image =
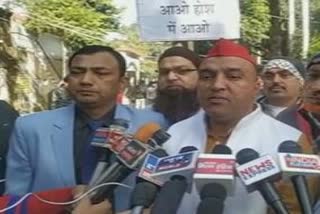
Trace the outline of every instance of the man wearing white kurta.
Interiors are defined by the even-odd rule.
[[[191,145],[197,147],[200,152],[210,152],[215,145],[220,144],[225,144],[230,147],[234,154],[244,148],[252,148],[257,151],[260,155],[268,154],[275,155],[280,144],[286,140],[290,140],[301,142],[303,136],[301,132],[282,123],[264,114],[261,109],[255,102],[255,97],[260,87],[255,67],[255,61],[251,56],[245,47],[228,40],[221,39],[216,43],[215,47],[210,50],[207,56],[202,62],[199,68],[199,74],[198,93],[200,104],[203,109],[195,115],[172,126],[169,130],[172,137],[164,146],[167,151],[170,155],[177,154],[182,147]],[[255,192],[248,194],[244,186],[237,178],[234,196],[226,198],[224,212],[226,214],[266,214],[268,207],[259,192]],[[191,214],[195,213],[200,200],[198,193],[194,188],[191,194],[185,193],[177,214]],[[288,208],[296,213],[300,213],[298,205],[292,195],[286,199],[287,190],[282,192]]]

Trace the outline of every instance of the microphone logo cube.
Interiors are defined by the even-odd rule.
[[[304,154],[281,153],[280,153],[279,154],[279,164],[281,168],[284,172],[295,174],[301,174],[299,173],[306,174],[320,174],[320,158],[318,155]]]
[[[200,192],[205,185],[212,182],[220,184],[224,186],[229,196],[232,196],[234,192],[234,187],[235,183],[234,182],[235,162],[235,158],[233,155],[221,154],[200,154],[198,159],[197,164],[195,171],[193,175],[193,179],[199,192]]]
[[[159,159],[157,156],[150,154],[149,153],[145,159],[143,166],[142,166],[138,176],[150,182],[158,185],[161,186],[163,185],[163,182],[152,177],[153,172],[154,173],[159,162],[160,157]]]
[[[280,170],[278,166],[275,161],[274,161],[270,155],[267,155],[251,161],[247,163],[241,165],[236,168],[237,172],[239,176],[245,185],[248,186],[253,184],[257,182],[280,174]]]
[[[173,156],[167,157],[164,158],[160,160],[155,171],[155,173],[163,172],[164,171],[173,170],[185,167],[191,164],[193,160],[194,155],[193,151],[192,153],[185,153]]]
[[[95,132],[93,137],[91,141],[91,145],[97,146],[99,147],[108,148],[107,141],[109,134],[109,129],[107,128],[98,128]]]
[[[137,141],[133,140],[123,148],[122,152],[121,150],[117,157],[121,161],[127,166],[130,168],[136,168],[138,165],[139,161],[145,157],[148,152],[147,148],[144,145]]]

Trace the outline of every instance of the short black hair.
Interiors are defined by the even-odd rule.
[[[78,55],[89,55],[102,52],[106,52],[109,53],[116,58],[117,61],[119,66],[120,74],[121,77],[125,75],[126,69],[126,63],[125,59],[119,52],[112,48],[108,46],[98,45],[87,45],[74,52],[71,56],[68,61],[68,68],[70,69],[73,59]]]

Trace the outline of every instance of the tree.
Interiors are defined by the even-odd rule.
[[[241,27],[240,29],[241,33],[241,37],[240,41],[248,46],[253,53],[259,55],[266,55],[268,51],[265,44],[270,38],[269,34],[271,25],[270,6],[268,0],[240,0],[241,22]],[[211,46],[213,41],[195,41],[195,49],[197,53],[201,55],[205,55]]]
[[[310,2],[311,8],[310,6],[311,12],[310,10],[311,18],[310,28],[311,30],[311,42],[310,46],[309,53],[311,56],[316,54],[320,52],[320,1],[318,0],[311,0]]]
[[[134,52],[139,55],[142,59],[141,70],[148,76],[156,76],[156,75],[155,71],[157,67],[156,60],[157,58],[164,50],[165,49],[169,47],[169,43],[163,42],[143,42],[140,38],[137,25],[133,25],[128,27],[122,27],[119,32],[126,36],[128,38],[124,40],[113,41],[112,45],[120,49],[132,50]]]
[[[117,20],[120,10],[113,6],[111,0],[89,0],[85,1],[81,0],[21,0],[26,7],[30,18],[27,23],[27,28],[32,32],[36,34],[45,33],[43,32],[50,33],[62,37],[67,45],[72,48],[75,49],[84,45],[85,44],[98,43],[107,43],[104,38],[108,31],[113,31],[118,28],[119,24]]]
[[[252,52],[259,55],[265,54],[266,50],[263,46],[263,43],[270,38],[269,33],[271,25],[271,21],[269,1],[267,0],[244,0],[240,1],[241,13],[242,14],[241,21],[241,38],[242,42],[248,44]]]

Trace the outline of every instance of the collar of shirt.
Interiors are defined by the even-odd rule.
[[[89,124],[93,122],[101,122],[102,126],[106,127],[110,125],[112,122],[114,118],[116,107],[116,106],[114,107],[108,112],[100,118],[95,120],[92,119],[84,112],[78,107],[76,105],[75,114],[75,128],[77,129],[81,129],[87,127],[88,127]]]

